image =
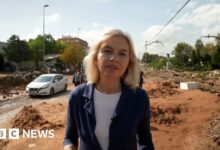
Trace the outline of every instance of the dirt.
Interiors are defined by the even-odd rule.
[[[151,106],[151,126],[153,139],[156,150],[220,150],[220,96],[215,92],[196,90],[180,90],[177,82],[171,72],[166,72],[154,73],[150,74],[146,73],[146,78],[143,87],[149,94]],[[55,129],[55,137],[52,139],[39,139],[41,138],[29,139],[21,138],[18,140],[0,140],[0,149],[9,150],[23,150],[27,149],[40,150],[58,150],[63,149],[63,144],[62,144],[64,136],[66,123],[66,112],[68,96],[70,91],[73,87],[71,83],[71,76],[68,76],[69,86],[69,91],[65,93],[61,93],[52,98],[48,97],[44,98],[39,97],[32,99],[28,98],[28,96],[23,96],[0,103],[0,121],[3,115],[4,117],[9,119],[4,119],[0,123],[0,127],[10,128],[14,127],[22,129]],[[216,89],[220,88],[215,85]],[[218,79],[215,83],[219,83]],[[180,76],[178,73],[176,76]],[[14,105],[15,102],[18,105]]]

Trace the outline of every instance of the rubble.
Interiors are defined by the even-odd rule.
[[[177,124],[182,123],[180,122],[182,121],[175,116],[181,114],[181,110],[179,106],[167,108],[162,108],[158,106],[154,107],[151,107],[151,121],[159,124],[163,124],[167,126],[169,126],[173,124]]]
[[[12,75],[0,76],[0,101],[4,101],[5,100],[9,97],[11,97],[15,95],[19,95],[21,93],[25,90],[25,86],[34,79],[42,73],[36,71],[34,72],[16,72]]]
[[[178,86],[177,86],[171,82],[169,81],[156,81],[158,82],[154,82],[155,86],[150,88],[151,89],[147,89],[147,91],[150,97],[154,97],[156,98],[160,97],[164,97],[172,95],[178,95],[179,93],[178,89],[177,91]]]
[[[219,118],[215,118],[215,119],[211,121],[206,130],[206,135],[218,146],[220,146],[220,116]]]
[[[56,124],[52,123],[47,120],[46,120],[41,116],[39,111],[31,105],[29,106],[24,106],[22,110],[16,115],[14,119],[12,119],[10,125],[11,123],[11,128],[18,128],[23,130],[34,129],[44,130],[47,129],[57,129],[61,127],[64,127],[64,124]]]

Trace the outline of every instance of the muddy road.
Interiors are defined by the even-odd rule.
[[[67,90],[69,91],[63,92],[58,93],[52,97],[48,96],[41,96],[33,97],[29,97],[29,95],[25,94],[23,94],[19,96],[13,97],[9,99],[2,102],[0,102],[0,126],[7,122],[9,120],[13,117],[25,106],[33,105],[34,106],[40,103],[44,102],[51,103],[56,102],[67,101],[69,96],[70,90],[71,89]]]

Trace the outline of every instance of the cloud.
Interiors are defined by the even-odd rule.
[[[175,18],[173,22],[166,27],[154,40],[159,40],[163,42],[164,46],[159,45],[161,44],[153,44],[149,46],[148,47],[147,51],[151,53],[157,53],[157,54],[161,53],[171,52],[174,48],[178,42],[186,42],[189,44],[194,45],[195,41],[203,35],[208,35],[206,34],[215,35],[220,32],[219,15],[220,17],[220,4],[204,4],[199,6],[197,5],[199,4],[195,3],[190,5],[190,6],[184,14],[177,19]],[[161,25],[153,25],[148,28],[144,31],[142,33],[142,49],[144,49],[145,40],[146,41],[152,40],[152,39],[155,35],[163,26]]]
[[[170,52],[173,50],[173,46],[174,48],[176,42],[181,40],[181,34],[185,33],[184,32],[184,31],[180,26],[176,26],[173,24],[169,25],[168,25],[165,30],[162,31],[158,37],[154,38],[155,36],[158,32],[163,26],[159,25],[152,26],[146,30],[142,33],[142,49],[145,49],[146,52],[146,50],[150,53],[155,53],[163,55],[166,55],[166,53]],[[145,46],[147,40],[147,44],[149,44],[146,48]],[[154,41],[159,41],[159,43],[158,43]]]
[[[27,40],[36,38],[37,36],[41,34],[42,36],[42,29],[39,28],[35,30],[31,33],[26,36],[24,36],[24,40],[25,38]]]
[[[113,0],[96,0],[94,1],[101,2],[109,2]]]
[[[49,23],[54,22],[58,22],[61,18],[61,16],[57,13],[55,14],[54,14],[50,16],[46,17],[46,22]]]
[[[197,27],[205,27],[218,23],[220,12],[220,4],[208,4],[199,7],[191,12],[189,12],[182,17],[182,18],[177,21],[175,22],[179,24],[189,25],[193,25]]]
[[[94,23],[93,21],[92,26],[95,28],[99,28],[103,26],[99,23],[95,22]]]
[[[82,30],[80,33],[79,37],[82,39],[86,40],[89,44],[90,46],[94,44],[95,44],[96,41],[101,38],[103,34],[112,29],[113,29],[113,27],[105,26],[99,29],[97,29],[85,31]]]

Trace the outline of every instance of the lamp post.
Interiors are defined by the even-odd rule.
[[[43,7],[43,62],[44,62],[45,48],[45,8],[50,6],[47,4],[46,3]]]
[[[79,35],[81,28],[78,28],[77,31],[77,36],[79,39]]]
[[[147,51],[147,47],[152,44],[157,43],[161,44],[162,45],[164,44],[160,41],[157,40],[149,43],[146,41],[145,42],[145,48]]]

